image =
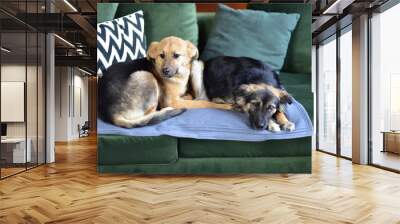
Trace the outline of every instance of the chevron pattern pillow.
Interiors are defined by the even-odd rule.
[[[97,24],[97,72],[100,76],[111,65],[118,62],[123,62],[145,57],[146,55],[146,47],[144,31],[144,19],[142,10],[134,13],[117,19]]]

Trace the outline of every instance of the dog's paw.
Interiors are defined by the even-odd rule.
[[[294,123],[289,121],[289,122],[286,123],[282,125],[282,129],[286,131],[289,131],[290,132],[295,130],[295,125]]]
[[[267,128],[268,131],[275,132],[280,132],[281,130],[278,124],[271,120],[268,125]]]

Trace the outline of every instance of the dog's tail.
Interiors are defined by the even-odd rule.
[[[164,108],[159,111],[156,111],[132,120],[127,119],[123,116],[115,116],[113,120],[113,124],[126,128],[130,128],[139,127],[152,124],[156,124],[181,114],[187,109],[175,109],[168,107],[169,108]]]

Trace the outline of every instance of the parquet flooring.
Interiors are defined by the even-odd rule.
[[[353,165],[351,162],[318,152],[313,153],[313,175],[242,175],[220,176],[146,176],[124,175],[99,175],[96,171],[96,139],[92,137],[67,144],[56,144],[56,163],[40,167],[4,180],[0,181],[0,223],[169,223],[173,224],[184,223],[210,223],[214,224],[237,223],[371,223],[375,224],[400,223],[400,175],[368,166]]]

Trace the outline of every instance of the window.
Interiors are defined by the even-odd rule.
[[[318,100],[317,104],[318,110],[318,141],[317,149],[336,154],[336,115],[336,78],[337,74],[336,69],[336,37],[334,36],[318,47],[317,53],[318,73],[317,77],[318,83],[317,82],[318,94],[317,93]]]
[[[318,68],[317,80],[318,92],[317,112],[318,116],[318,141],[317,149],[323,151],[347,158],[352,158],[352,33],[351,25],[349,25],[335,35],[322,42],[319,46],[317,58]]]
[[[351,25],[343,30],[340,39],[340,145],[340,155],[345,157],[352,158],[352,38]]]
[[[370,83],[371,89],[370,105],[371,135],[372,146],[370,154],[372,164],[378,165],[397,170],[400,170],[400,102],[399,98],[400,94],[400,64],[398,58],[398,53],[400,50],[400,32],[398,26],[398,21],[400,21],[400,5],[397,5],[381,13],[374,15],[371,20],[371,53],[372,67]]]
[[[0,89],[1,95],[0,99],[1,125],[0,164],[0,178],[4,178],[37,166],[41,164],[45,163],[45,61],[46,57],[45,46],[45,34],[29,26],[10,15],[0,12]],[[32,2],[18,2],[18,7],[22,10],[20,16],[24,16],[24,12],[31,13],[39,13],[45,1],[36,1]],[[1,2],[0,7],[10,4],[15,6],[15,2]]]

